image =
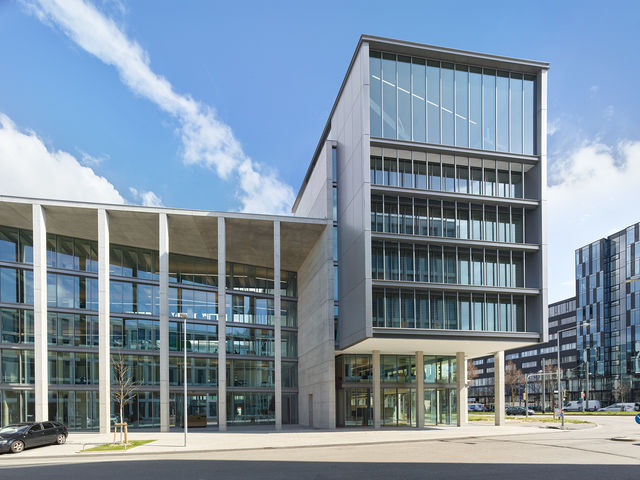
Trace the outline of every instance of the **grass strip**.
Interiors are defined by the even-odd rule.
[[[528,417],[522,416],[506,416],[505,419],[510,420],[521,422],[529,422],[552,423],[561,423],[560,419],[555,419],[551,417],[535,417],[531,416],[527,418]],[[469,416],[469,421],[489,421],[492,416],[485,415],[483,416]],[[584,420],[570,419],[565,418],[565,423],[578,424],[593,424],[593,422],[588,421]]]
[[[98,446],[83,450],[82,452],[90,452],[113,451],[125,451],[125,445],[119,444],[113,444],[109,443],[109,444],[98,445]],[[132,440],[126,446],[126,450],[129,450],[138,446],[147,444],[152,442],[156,440]]]

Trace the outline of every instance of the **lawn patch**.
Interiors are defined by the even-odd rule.
[[[125,445],[119,444],[114,444],[110,443],[96,446],[88,449],[83,450],[82,452],[90,452],[113,451],[125,451]],[[138,446],[147,444],[152,442],[156,440],[132,440],[126,446],[126,450],[129,450]]]

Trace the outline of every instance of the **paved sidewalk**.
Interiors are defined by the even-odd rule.
[[[11,455],[11,459],[59,458],[71,456],[111,456],[171,453],[185,453],[242,450],[291,448],[329,446],[343,446],[440,440],[444,441],[463,438],[514,435],[554,431],[542,425],[522,424],[513,424],[500,427],[489,425],[470,425],[462,427],[440,426],[422,430],[412,429],[341,429],[333,431],[308,429],[295,426],[287,428],[280,432],[273,431],[273,427],[251,429],[247,427],[231,429],[227,432],[221,433],[214,430],[204,430],[194,429],[188,432],[188,447],[183,446],[184,437],[182,432],[163,433],[150,431],[129,433],[129,438],[135,440],[154,439],[154,442],[122,452],[82,452],[83,448],[88,448],[113,441],[113,434],[105,435],[94,433],[71,433],[66,444],[43,447],[26,450],[19,455]]]

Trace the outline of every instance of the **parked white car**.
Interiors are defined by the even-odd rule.
[[[600,408],[599,407],[598,411],[603,412],[619,412],[628,411],[632,412],[635,408],[635,403],[616,403],[606,407]]]
[[[484,406],[483,404],[479,403],[469,403],[468,406],[468,411],[473,412],[483,412],[485,411]]]

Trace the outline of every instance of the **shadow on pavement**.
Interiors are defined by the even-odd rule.
[[[50,479],[89,478],[93,480],[108,480],[128,478],[139,480],[236,479],[347,479],[351,480],[386,479],[461,479],[468,480],[503,478],[525,478],[529,480],[573,479],[587,480],[609,478],[619,480],[638,479],[639,465],[585,465],[532,463],[528,464],[429,463],[337,462],[246,461],[212,460],[167,460],[137,461],[131,460],[120,462],[107,462],[0,468],[0,478],[37,478]]]

